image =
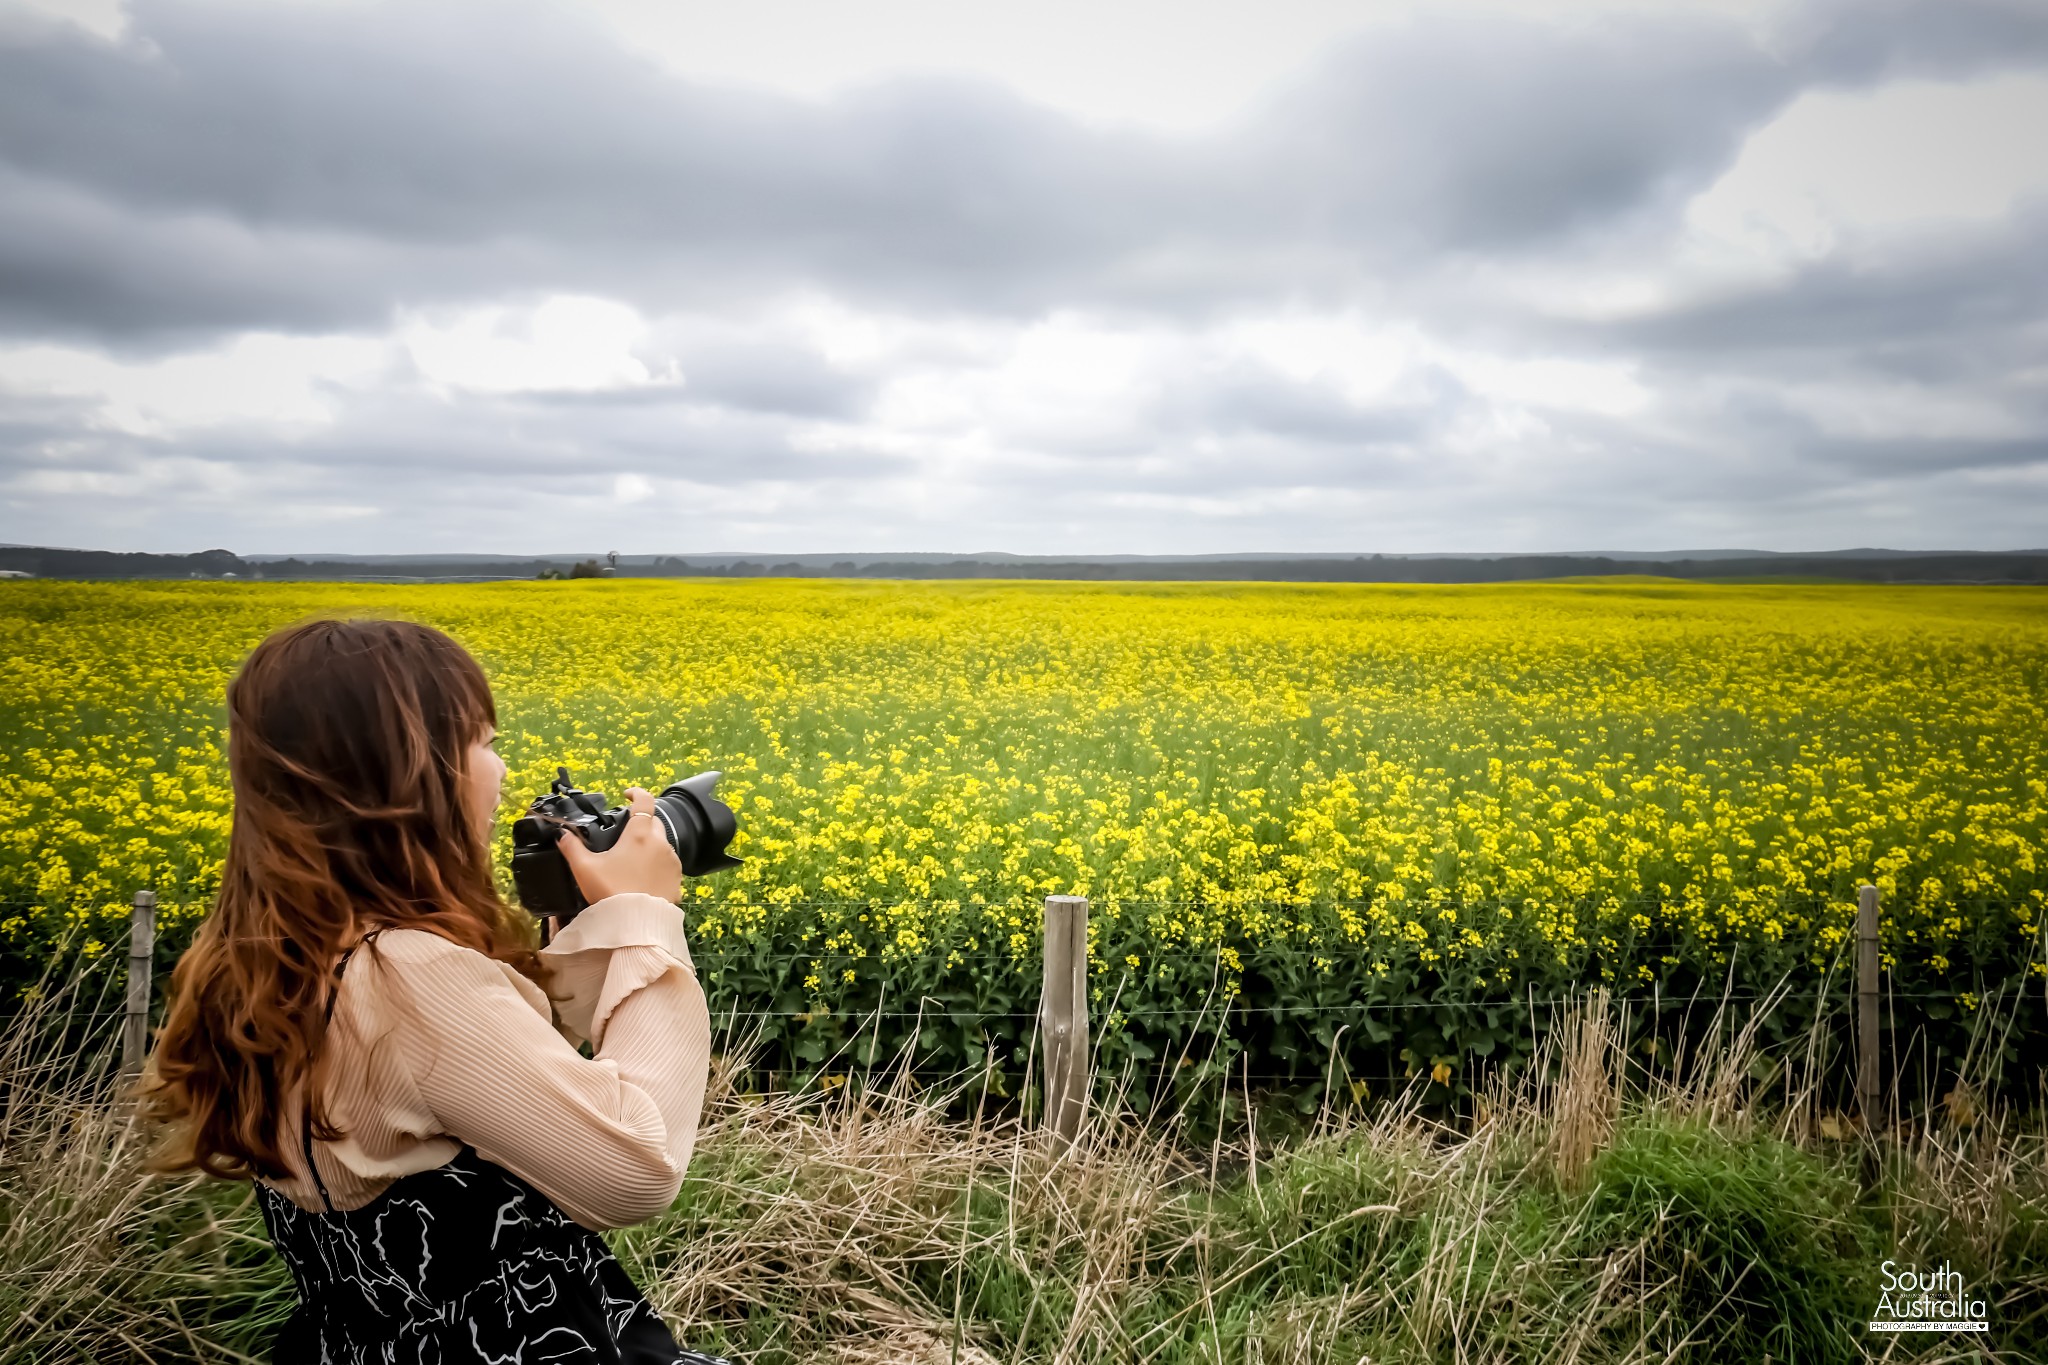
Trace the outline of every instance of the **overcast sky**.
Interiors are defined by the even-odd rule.
[[[123,549],[331,552],[624,550],[1148,552],[2048,546],[2048,0],[1410,4],[1284,0],[394,0],[0,0],[0,541]]]

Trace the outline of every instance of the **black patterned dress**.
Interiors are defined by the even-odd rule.
[[[574,1221],[532,1185],[465,1146],[449,1164],[399,1179],[364,1208],[335,1211],[312,1158],[310,1125],[306,1125],[305,1159],[326,1212],[308,1211],[260,1181],[256,1187],[267,1229],[297,1288],[300,1304],[280,1332],[273,1351],[275,1365],[728,1365],[717,1358],[681,1349],[599,1236]]]

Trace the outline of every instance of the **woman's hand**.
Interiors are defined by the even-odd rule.
[[[675,904],[680,895],[681,873],[679,860],[658,823],[654,795],[636,786],[627,790],[631,809],[625,829],[611,849],[594,853],[580,838],[565,832],[558,843],[587,902],[594,904],[610,896],[626,893],[650,894]]]

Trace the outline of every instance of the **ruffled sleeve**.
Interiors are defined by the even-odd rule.
[[[695,973],[685,933],[685,918],[682,909],[655,896],[623,894],[597,902],[579,913],[541,954],[549,966],[557,1019],[573,1041],[589,1040],[596,1057],[617,1064],[620,1074],[646,1092],[661,1110],[669,1135],[669,1154],[678,1171],[685,1167],[694,1145],[708,1070],[710,1044],[708,1006]]]
[[[559,931],[552,943],[540,953],[551,969],[549,985],[558,1018],[575,1042],[588,1040],[601,1048],[605,1026],[618,1005],[632,994],[673,972],[694,977],[694,967],[684,931],[683,911],[653,895],[615,895],[588,907]]]

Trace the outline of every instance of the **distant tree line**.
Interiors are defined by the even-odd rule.
[[[1308,558],[1288,560],[1088,562],[1030,562],[982,561],[838,563],[826,568],[790,563],[767,565],[741,561],[721,566],[690,567],[674,560],[655,566],[655,574],[732,577],[850,577],[900,579],[1046,579],[1096,581],[1227,581],[1433,583],[1449,584],[1638,575],[1693,579],[1843,580],[1891,583],[2048,583],[2048,555],[1973,554],[1862,559],[1846,557],[1781,557],[1663,561],[1616,560],[1605,557],[1523,556],[1492,559]]]
[[[0,547],[0,570],[66,579],[136,578],[141,579],[185,578],[190,576],[219,577],[229,574],[246,577],[252,567],[227,550],[217,549],[182,555],[168,555],[10,546]]]
[[[1471,583],[1639,575],[1698,580],[1848,581],[1888,583],[2048,583],[2048,552],[1856,556],[1788,556],[1642,561],[1593,556],[1516,556],[1501,558],[1306,557],[1282,560],[1188,560],[1016,562],[965,558],[949,561],[837,562],[824,567],[795,561],[694,564],[682,557],[661,557],[648,564],[619,564],[616,555],[574,563],[538,559],[483,562],[434,560],[367,563],[291,559],[253,563],[219,548],[185,556],[23,547],[0,547],[0,570],[66,579],[224,578],[359,581],[639,577],[949,579],[1050,579],[1092,581],[1201,581]]]

